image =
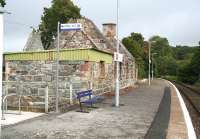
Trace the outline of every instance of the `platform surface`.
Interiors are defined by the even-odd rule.
[[[19,111],[8,111],[4,114],[5,120],[1,120],[1,126],[4,126],[16,124],[26,120],[34,118],[40,116],[41,116],[45,113],[41,113],[27,112],[23,112],[19,113]]]
[[[118,108],[112,107],[113,99],[106,99],[103,103],[96,105],[100,108],[94,109],[89,113],[80,113],[75,111],[71,111],[63,114],[51,114],[30,120],[24,122],[13,126],[6,127],[2,129],[2,138],[5,139],[47,139],[75,139],[73,138],[80,139],[107,138],[119,139],[130,138],[130,139],[145,138],[145,136],[151,126],[151,124],[158,110],[161,101],[164,95],[165,88],[170,85],[166,82],[161,80],[155,80],[150,87],[146,84],[143,84],[134,90],[125,95],[120,96],[120,103],[125,105]]]

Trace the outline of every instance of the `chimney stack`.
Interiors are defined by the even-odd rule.
[[[112,40],[116,37],[116,24],[114,23],[107,23],[103,24],[103,34],[107,39]]]

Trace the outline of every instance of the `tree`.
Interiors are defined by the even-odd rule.
[[[157,54],[154,58],[157,65],[155,71],[157,71],[157,75],[159,76],[172,75],[176,75],[177,67],[176,58],[175,60],[174,54],[172,50],[172,47],[170,47],[168,39],[164,37],[158,36],[154,36],[149,39],[149,40],[152,46],[151,53],[157,53]],[[182,56],[181,53],[180,55]]]
[[[168,39],[163,37],[158,36],[154,36],[150,38],[149,41],[150,41],[152,45],[151,44],[152,48],[152,51],[158,54],[158,56],[162,56],[171,55],[172,57],[173,53],[170,47]]]
[[[141,33],[133,33],[135,32],[131,33],[131,36],[130,36],[132,40],[133,40],[138,43],[140,47],[143,47],[144,43],[144,38]]]
[[[200,46],[199,46],[194,55],[192,58],[191,62],[185,66],[179,69],[178,75],[178,79],[183,82],[192,84],[196,83],[199,79],[200,75]]]
[[[39,31],[41,31],[41,38],[44,48],[44,49],[48,49],[51,44],[53,40],[53,36],[57,36],[57,24],[59,20],[61,23],[65,23],[69,21],[71,19],[76,19],[81,17],[80,12],[80,8],[79,8],[73,4],[74,3],[70,0],[53,0],[52,2],[52,6],[49,8],[44,8],[43,16],[41,18],[41,22],[39,26]]]
[[[192,65],[190,65],[193,70],[193,74],[198,76],[199,74],[200,76],[200,46],[198,46],[198,48],[193,57],[192,56],[191,64]]]
[[[3,8],[6,4],[5,0],[0,0],[0,4]]]
[[[196,47],[182,46],[178,45],[180,46],[172,47],[174,53],[174,57],[178,60],[191,60],[192,56],[193,56],[195,51],[196,51]]]
[[[139,43],[138,43],[135,41],[130,37],[126,38],[125,37],[122,41],[122,42],[128,50],[135,58],[139,58],[143,56],[142,47],[140,47]]]
[[[137,65],[138,63],[139,71],[139,76],[140,78],[145,77],[146,64],[146,60],[143,59],[145,59],[143,46],[144,42],[144,40],[143,36],[139,33],[131,33],[131,35],[127,37],[123,38],[122,42],[127,49],[136,59]]]
[[[157,74],[160,75],[165,75],[163,76],[168,75],[174,76],[176,75],[177,65],[176,61],[173,57],[167,56],[163,56],[165,57],[160,57],[156,58],[157,68],[156,66]]]

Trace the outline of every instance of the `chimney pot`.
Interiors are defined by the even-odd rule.
[[[115,38],[116,34],[116,24],[114,23],[107,23],[103,24],[103,34],[106,38],[111,39],[111,40]]]

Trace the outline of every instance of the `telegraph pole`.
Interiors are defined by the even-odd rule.
[[[120,87],[119,74],[119,62],[117,59],[116,64],[116,69],[117,67],[116,72],[116,81],[115,96],[115,106],[118,107],[119,107],[119,87],[120,89],[119,85]],[[117,45],[117,56],[119,53],[119,0],[117,0],[117,23],[116,30],[117,32],[116,31]]]

